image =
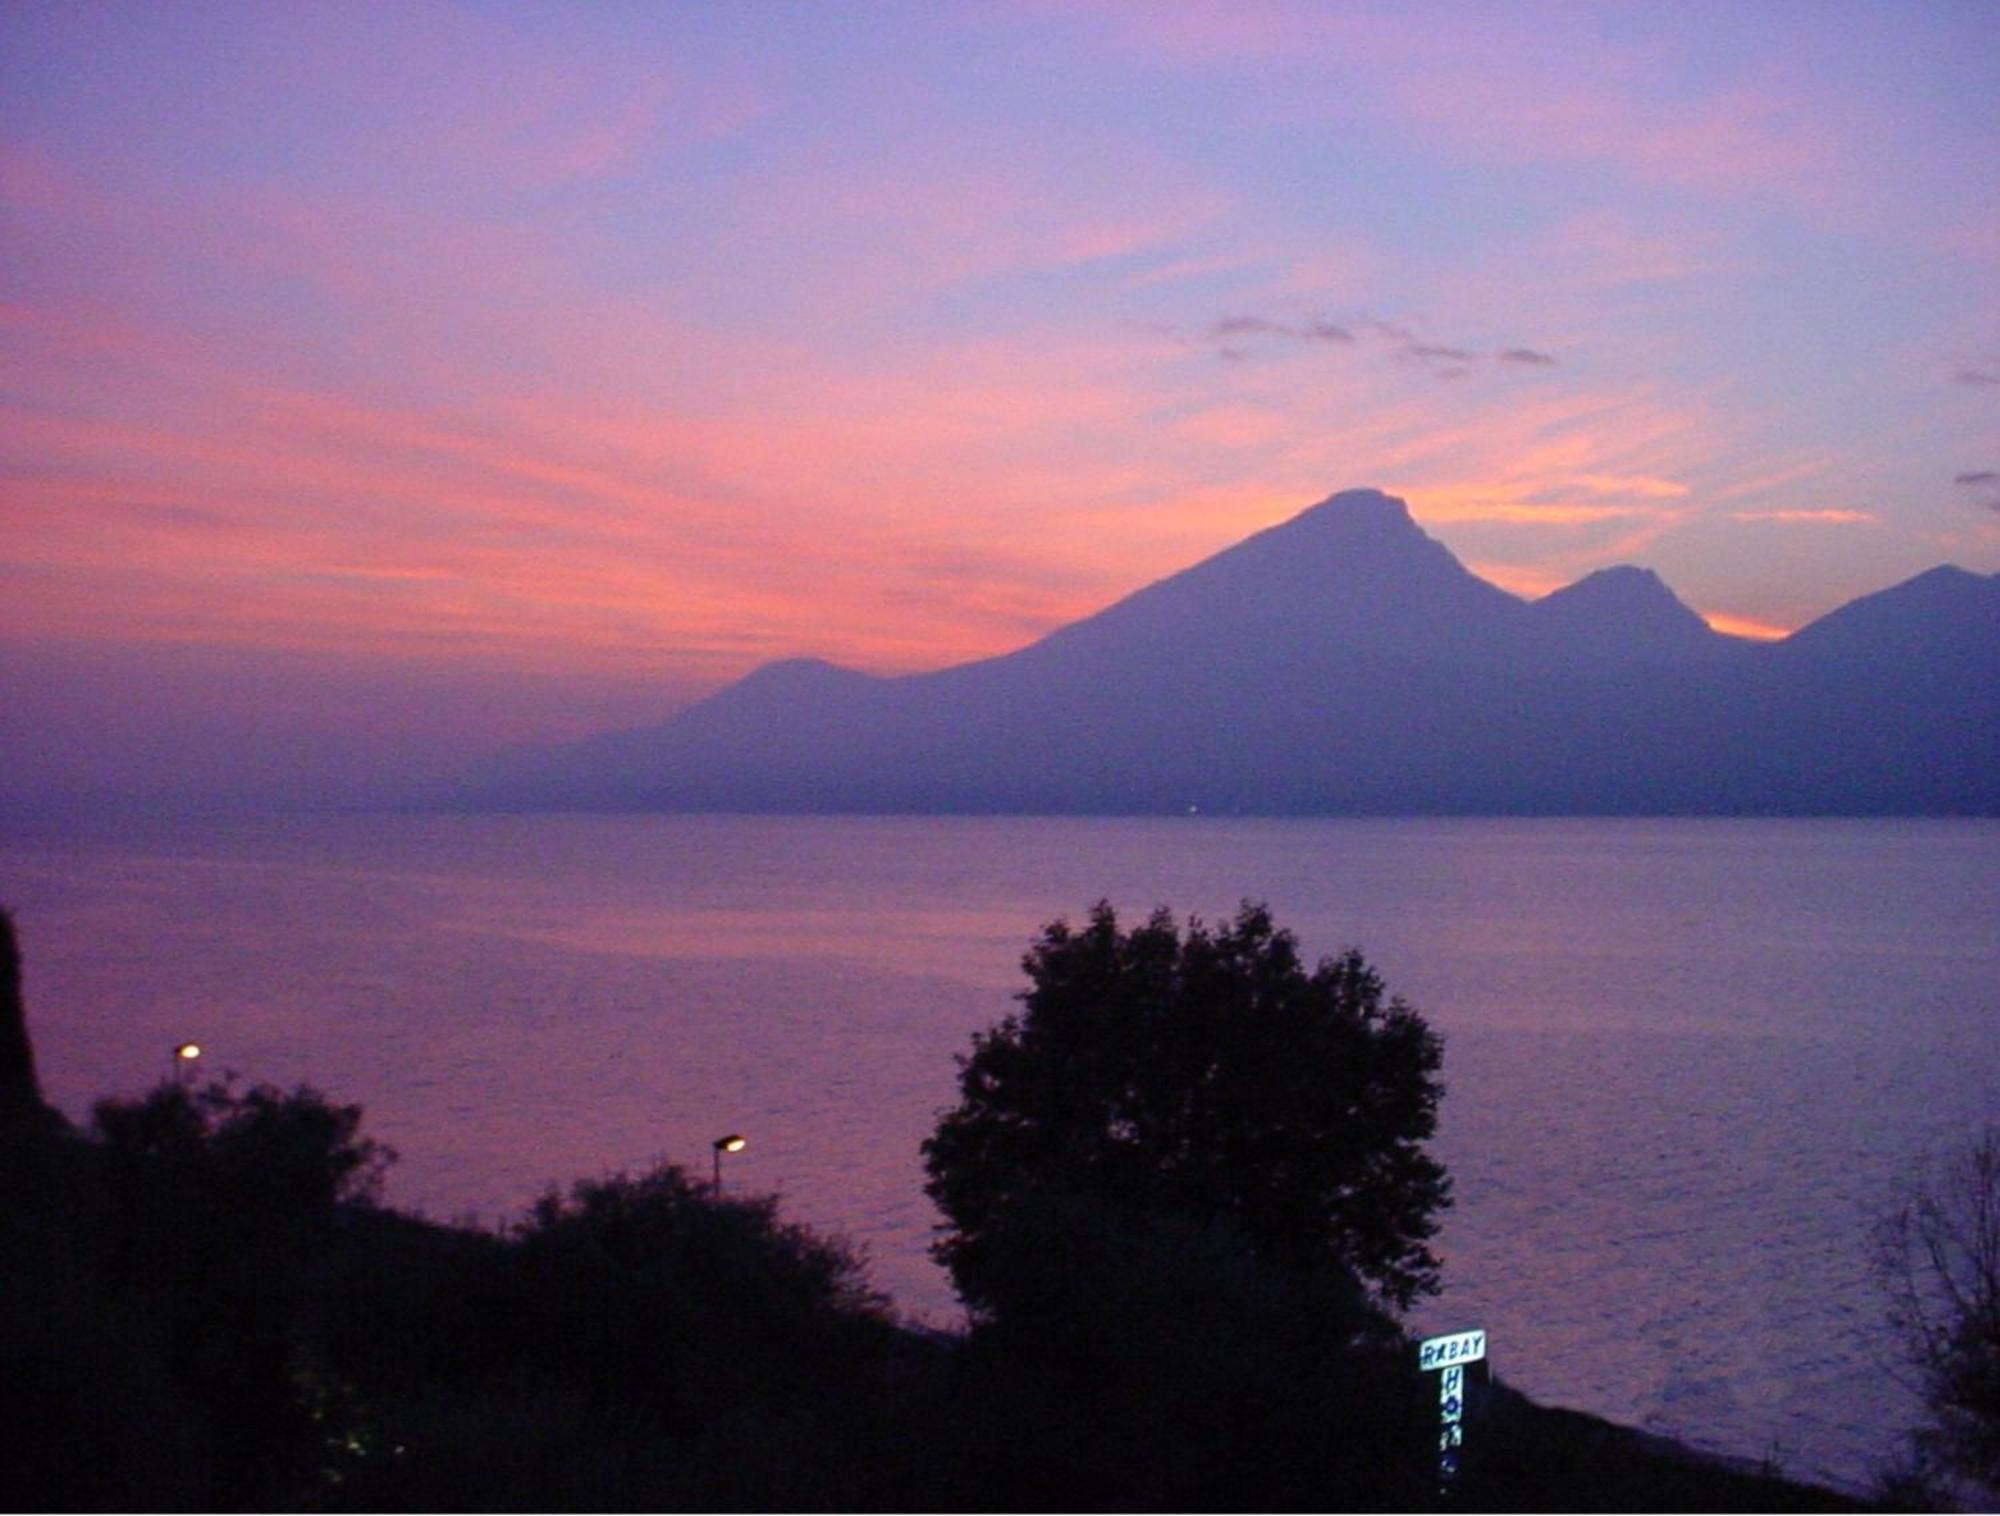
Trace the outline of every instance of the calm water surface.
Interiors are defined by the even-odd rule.
[[[1531,1394],[1849,1485],[1864,1482],[1913,1418],[1871,1280],[1868,1230],[1915,1159],[2000,1116],[2000,823],[1878,821],[1356,821],[367,817],[243,824],[0,842],[0,897],[19,912],[43,1083],[68,1112],[160,1078],[174,1042],[200,1038],[214,1065],[363,1102],[372,1132],[401,1150],[390,1199],[443,1218],[506,1218],[548,1184],[671,1158],[705,1171],[714,1135],[747,1132],[725,1182],[781,1194],[789,1214],[867,1245],[875,1280],[910,1313],[950,1320],[950,1288],[924,1255],[931,1225],[916,1147],[954,1093],[954,1055],[1012,1005],[1022,950],[1039,924],[1105,897],[1135,915],[1158,903],[1216,918],[1262,898],[1314,956],[1355,944],[1448,1040],[1442,1150],[1459,1195],[1442,1239],[1448,1289],[1419,1324],[1487,1327],[1497,1369]]]

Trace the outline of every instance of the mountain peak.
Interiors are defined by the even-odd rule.
[[[1619,564],[1592,571],[1577,583],[1592,583],[1649,586],[1665,589],[1664,582],[1654,570],[1639,565]]]
[[[1354,650],[1377,649],[1418,662],[1450,658],[1493,645],[1505,622],[1522,611],[1518,599],[1474,576],[1412,519],[1405,501],[1375,489],[1342,490],[1295,515],[1050,636],[1013,657],[1037,661],[1094,647],[1105,657],[1127,658],[1136,647],[1207,658],[1215,648],[1259,648],[1273,658],[1312,666]]]
[[[1258,533],[1210,561],[1224,561],[1240,554],[1284,563],[1301,572],[1373,573],[1378,572],[1466,575],[1454,557],[1413,519],[1406,501],[1371,487],[1338,491],[1287,520]]]
[[[1627,607],[1668,604],[1685,610],[1683,604],[1654,570],[1634,565],[1617,565],[1593,571],[1577,581],[1545,597],[1545,602],[1561,599],[1577,603],[1592,603],[1609,606]]]
[[[1420,533],[1404,500],[1373,488],[1357,488],[1339,491],[1299,513],[1286,525],[1294,527],[1332,528],[1377,532],[1402,530]]]
[[[844,678],[865,677],[822,658],[807,656],[797,656],[773,661],[759,666],[743,679],[742,684],[755,683],[781,688],[806,686]]]
[[[1887,589],[1854,600],[1797,631],[1781,645],[1790,656],[1865,656],[1871,659],[1923,656],[1934,659],[1945,646],[1958,650],[1952,655],[1977,661],[1983,651],[2000,644],[2000,575],[1982,575],[1945,563]]]
[[[1531,604],[1530,613],[1541,634],[1570,659],[1652,662],[1670,660],[1728,645],[1651,570],[1628,564],[1599,569]]]
[[[1979,588],[2000,579],[2000,575],[1980,575],[1955,564],[1938,564],[1904,582],[1903,588],[1923,585],[1927,591],[1940,590],[1946,593],[1990,593]]]

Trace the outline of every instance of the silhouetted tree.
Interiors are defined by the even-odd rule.
[[[1102,902],[1079,931],[1062,919],[1048,925],[1022,961],[1032,984],[1020,997],[1026,1010],[977,1036],[959,1071],[962,1097],[923,1146],[929,1190],[951,1227],[934,1248],[971,1307],[989,1313],[1008,1288],[996,1275],[996,1239],[1020,1204],[1051,1193],[1095,1198],[1115,1208],[1226,1229],[1266,1263],[1350,1277],[1397,1310],[1437,1287],[1437,1262],[1426,1245],[1449,1198],[1446,1173],[1421,1147],[1435,1132],[1441,1045],[1419,1014],[1394,998],[1356,951],[1305,968],[1292,935],[1275,928],[1267,908],[1249,904],[1217,931],[1191,920],[1184,935],[1164,908],[1129,933]]]
[[[2000,1492],[2000,1127],[1989,1127],[1971,1147],[1924,1174],[1881,1228],[1882,1265],[1892,1300],[1891,1315],[1919,1372],[1930,1421],[1916,1433],[1919,1472],[1928,1465]]]
[[[39,1118],[47,1115],[36,1077],[32,1047],[26,1024],[21,978],[21,962],[13,919],[8,911],[0,908],[0,1125],[22,1118]]]
[[[1093,1198],[1047,1192],[1016,1202],[988,1233],[990,1298],[964,1352],[958,1402],[962,1414],[982,1409],[990,1430],[972,1447],[978,1461],[959,1477],[973,1504],[999,1509],[1168,1510],[1407,1509],[1420,1507],[1434,1482],[1436,1391],[1418,1372],[1405,1340],[1344,1273],[1266,1263],[1231,1230],[1177,1216],[1133,1211]]]
[[[326,1253],[354,1214],[370,1210],[393,1153],[360,1133],[361,1107],[335,1104],[309,1086],[286,1092],[262,1084],[243,1091],[219,1081],[198,1091],[165,1082],[143,1097],[97,1102],[89,1132],[100,1210],[89,1224],[106,1287],[157,1322],[166,1370],[181,1397],[202,1421],[216,1495],[224,1504],[258,1505],[295,1498],[319,1480],[329,1444],[346,1441],[340,1390],[317,1367],[308,1324]]]

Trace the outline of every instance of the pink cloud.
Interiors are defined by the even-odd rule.
[[[1339,8],[1269,1],[1243,6],[1098,7],[1095,12],[1111,47],[1173,69],[1256,67],[1288,81],[1270,95],[1281,112],[1336,119],[1387,117],[1463,154],[1490,161],[1597,164],[1636,181],[1730,195],[1771,192],[1821,205],[1840,195],[1853,155],[1843,152],[1844,117],[1824,106],[1805,80],[1780,69],[1765,69],[1696,94],[1661,86],[1675,59],[1671,31],[1645,43],[1612,40],[1554,24],[1536,7]]]
[[[1353,18],[1322,10],[1312,11],[1282,0],[1239,0],[1235,3],[1185,3],[1135,9],[1112,0],[1100,0],[1096,5],[1043,7],[1053,13],[1083,11],[1094,15],[1118,48],[1163,62],[1195,66],[1229,62],[1257,62],[1290,56],[1351,28]]]
[[[1771,522],[1790,525],[1833,525],[1878,524],[1881,518],[1871,511],[1840,508],[1798,508],[1731,512],[1729,519],[1746,522]]]
[[[1527,69],[1498,68],[1488,56],[1461,56],[1407,72],[1391,88],[1398,107],[1412,122],[1449,140],[1456,150],[1499,159],[1601,163],[1642,182],[1735,194],[1775,190],[1794,196],[1819,199],[1832,191],[1829,175],[1843,164],[1798,92],[1776,81],[1738,87],[1692,100],[1671,100],[1651,89],[1642,69],[1629,67],[1580,79],[1570,73],[1574,60],[1535,59]]]
[[[1241,253],[1170,257],[1166,262],[1125,275],[1123,286],[1128,290],[1139,290],[1207,280],[1223,275],[1241,275],[1258,267],[1256,259]]]
[[[75,179],[63,170],[54,154],[31,143],[0,138],[0,204],[14,211],[45,215],[73,212],[77,207],[77,185]]]
[[[545,630],[584,659],[625,646],[704,649],[741,667],[765,657],[812,650],[895,667],[1001,650],[1076,607],[1060,573],[1010,571],[1005,553],[954,551],[983,570],[957,569],[937,591],[941,558],[934,530],[913,537],[881,519],[865,471],[887,469],[929,498],[949,486],[932,460],[940,451],[1002,449],[1012,427],[1057,419],[1086,427],[1095,408],[1074,385],[1059,396],[1025,353],[963,353],[949,387],[914,373],[890,388],[879,379],[801,382],[792,401],[766,393],[754,417],[701,419],[636,415],[622,426],[603,411],[573,418],[522,396],[478,416],[394,406],[208,370],[179,377],[202,386],[207,422],[199,432],[99,417],[19,417],[17,436],[51,467],[8,483],[10,513],[32,523],[42,586],[10,608],[18,615],[116,635],[300,646],[450,645],[477,659],[520,653]],[[691,463],[742,483],[692,491],[661,484]],[[968,492],[989,511],[1023,488],[1018,470]],[[179,529],[197,507],[212,514],[206,531]],[[904,620],[884,625],[883,594],[900,601]],[[861,491],[827,490],[827,481],[861,476]]]
[[[340,7],[252,10],[245,22],[264,43],[265,87],[274,103],[296,108],[300,102],[343,123],[336,150],[377,167],[390,182],[410,177],[461,192],[467,189],[537,190],[619,176],[648,154],[713,140],[760,119],[771,107],[754,59],[731,70],[685,66],[669,35],[642,46],[619,46],[619,28],[576,27],[553,49],[548,34],[468,7],[400,7],[367,17],[365,25]]]
[[[851,326],[887,312],[920,308],[933,297],[988,281],[1140,258],[1171,265],[1191,257],[1190,246],[1229,215],[1234,199],[1163,158],[1127,157],[1113,163],[1042,157],[973,140],[944,155],[933,143],[920,153],[892,153],[860,163],[815,153],[738,178],[724,196],[717,234],[746,247],[787,250],[767,290],[795,320]]]
[[[1789,487],[1821,479],[1835,472],[1838,467],[1837,461],[1830,458],[1814,458],[1791,463],[1769,471],[1761,471],[1720,484],[1708,492],[1708,498],[1718,504],[1749,497],[1762,496],[1784,491]]]
[[[1552,262],[1566,286],[1619,289],[1635,285],[1677,282],[1730,271],[1732,261],[1717,248],[1713,233],[1692,230],[1684,226],[1641,227],[1630,213],[1595,209],[1570,213],[1532,247],[1531,256]]]
[[[600,74],[581,76],[523,64],[517,91],[466,91],[458,118],[431,137],[428,147],[440,160],[524,188],[543,189],[616,177],[638,168],[649,155],[723,138],[762,119],[773,108],[768,93],[750,78],[696,77],[663,62],[634,63],[608,78]]]

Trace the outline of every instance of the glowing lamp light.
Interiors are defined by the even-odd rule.
[[[747,1140],[742,1134],[732,1133],[715,1139],[712,1144],[713,1154],[713,1188],[719,1195],[721,1188],[721,1156],[725,1153],[736,1153],[741,1151],[747,1146]]]
[[[191,1061],[200,1057],[202,1050],[199,1044],[192,1042],[186,1042],[176,1046],[173,1051],[175,1059],[182,1062]]]

